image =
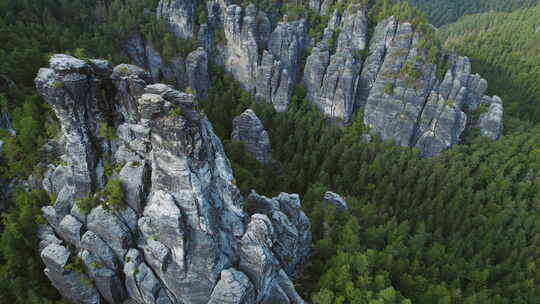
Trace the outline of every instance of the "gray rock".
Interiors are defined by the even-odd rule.
[[[226,71],[232,74],[234,78],[238,81],[246,91],[254,93],[255,89],[255,81],[257,73],[258,53],[256,16],[256,11],[253,6],[245,10],[241,7],[236,5],[229,5],[226,10],[223,22],[223,27],[225,35],[226,41],[224,48],[224,64]]]
[[[415,145],[421,152],[421,156],[428,157],[433,156],[450,147],[451,145],[459,143],[461,134],[465,128],[467,117],[460,109],[457,105],[444,99],[439,95],[432,91],[424,108],[422,114],[418,123],[417,138]]]
[[[105,209],[101,206],[98,206],[91,211],[87,218],[87,229],[100,236],[105,242],[115,253],[118,259],[122,260],[128,249],[134,246],[133,232],[135,232],[137,216],[134,211],[129,208],[126,208],[116,213]]]
[[[480,134],[495,140],[502,136],[503,130],[503,109],[502,100],[498,96],[494,96],[491,101],[488,105],[488,109],[485,113],[481,114],[479,124]]]
[[[63,239],[72,245],[78,247],[80,246],[81,235],[83,234],[83,224],[78,220],[74,217],[70,215],[66,215],[59,224],[58,232]]]
[[[62,244],[62,240],[58,238],[55,234],[53,229],[50,225],[44,224],[39,224],[38,227],[37,235],[39,240],[41,240],[39,246],[39,252],[40,252],[49,245],[54,243],[55,244],[60,245]]]
[[[376,25],[369,47],[369,55],[366,59],[360,77],[357,99],[355,108],[358,109],[364,106],[383,63],[386,52],[396,33],[398,23],[394,17],[389,17]]]
[[[46,266],[45,272],[46,276],[50,279],[53,285],[61,294],[65,298],[69,301],[74,303],[89,304],[97,304],[102,303],[99,293],[93,286],[90,282],[87,276],[73,271],[66,271],[64,270],[69,260],[71,254],[67,248],[53,243],[51,244],[41,251],[41,257]]]
[[[59,118],[66,144],[62,157],[67,164],[50,170],[44,183],[52,194],[59,193],[56,205],[43,207],[43,214],[50,225],[45,225],[39,234],[43,260],[47,266],[46,273],[53,284],[67,300],[77,303],[118,303],[123,301],[139,303],[203,303],[214,302],[247,303],[280,301],[284,303],[303,303],[283,267],[292,273],[296,271],[298,260],[307,255],[304,244],[309,231],[309,223],[301,211],[298,196],[281,196],[276,199],[277,209],[271,212],[272,218],[268,223],[275,226],[271,236],[259,238],[265,242],[247,242],[257,236],[246,232],[247,217],[242,208],[244,199],[235,185],[231,167],[221,143],[207,118],[200,114],[196,96],[177,91],[164,84],[143,85],[148,81],[148,74],[138,67],[121,65],[112,69],[106,61],[92,60],[88,63],[66,56],[56,56],[54,65],[58,70],[42,69],[37,79],[38,88],[46,100],[52,104]],[[110,210],[101,189],[111,177],[122,181],[126,206]],[[242,271],[231,268],[239,263],[244,252],[252,252],[256,256],[261,249],[261,245],[271,261],[257,264],[255,260],[245,261]],[[105,118],[105,109],[114,119],[106,121],[116,130],[116,138],[102,138],[98,126]],[[65,271],[65,266],[71,255],[81,257],[86,267],[83,273]],[[85,216],[75,203],[78,198],[92,196],[98,205]],[[116,93],[97,96],[95,90],[100,82],[112,80]],[[105,176],[105,160],[116,167],[122,165],[120,172],[113,171],[111,176]],[[296,257],[293,262],[281,265],[285,254]],[[78,252],[70,252],[61,242],[73,244]],[[258,120],[259,133],[265,133]],[[240,249],[246,239],[246,251]],[[54,82],[63,81],[63,86]]]
[[[269,136],[261,122],[252,109],[248,109],[233,120],[233,132],[231,136],[232,140],[235,141],[242,142],[245,146],[246,150],[257,160],[265,164],[269,163],[271,160],[271,145]]]
[[[63,165],[55,166],[51,164],[48,169],[45,173],[43,179],[42,185],[45,190],[51,195],[59,195],[65,184],[67,184],[70,173],[68,167]]]
[[[151,81],[150,75],[142,69],[136,66],[124,64],[115,67],[111,77],[116,88],[116,97],[119,107],[119,111],[125,120],[132,123],[137,121],[138,117],[137,103],[140,96],[144,93],[144,89],[147,83]]]
[[[259,99],[272,103],[277,112],[282,112],[286,110],[291,99],[296,84],[299,80],[300,72],[300,63],[302,52],[307,44],[307,27],[304,20],[300,21],[286,22],[279,22],[274,30],[268,38],[268,51],[264,51],[262,59],[257,69],[255,85],[256,91],[256,95]],[[264,46],[264,41],[262,38],[259,43]]]
[[[209,304],[245,304],[254,303],[255,299],[255,290],[253,285],[245,274],[233,268],[226,269],[221,272],[221,276],[212,293]]]
[[[126,41],[125,49],[127,54],[132,61],[138,66],[145,67],[147,66],[146,51],[145,43],[143,39],[139,34],[136,34]]]
[[[66,55],[59,54],[51,56],[50,63],[51,69],[40,69],[35,81],[38,92],[52,107],[62,126],[62,134],[65,139],[66,145],[67,169],[68,173],[66,177],[69,183],[76,187],[77,194],[81,196],[94,190],[96,184],[97,153],[93,145],[88,144],[95,138],[97,142],[100,122],[106,117],[105,113],[110,110],[110,104],[103,97],[100,91],[100,80],[89,65],[85,61]]]
[[[189,54],[186,60],[186,68],[189,81],[189,87],[193,89],[198,97],[203,99],[207,98],[208,90],[210,86],[210,81],[208,73],[208,57],[206,51],[202,48],[198,48],[198,49]]]
[[[329,191],[324,194],[323,201],[324,204],[333,206],[339,211],[347,211],[348,209],[348,205],[345,199],[342,198],[339,194]]]
[[[157,16],[162,17],[167,21],[170,27],[170,31],[177,37],[185,39],[191,39],[194,35],[194,26],[196,7],[198,1],[188,0],[160,0],[157,9]]]
[[[100,295],[104,298],[107,303],[122,303],[123,299],[126,298],[126,293],[122,283],[119,277],[114,270],[108,268],[90,252],[86,250],[83,250],[80,255],[81,258],[86,267],[87,274],[93,281],[97,290],[98,290]]]
[[[149,267],[145,264],[143,259],[139,252],[135,249],[130,249],[126,256],[123,271],[125,275],[125,283],[128,295],[132,299],[137,303],[143,303],[170,304],[177,303],[166,291],[165,289]]]
[[[309,220],[302,210],[300,200],[298,194],[290,194],[282,193],[277,197],[271,199],[252,192],[248,198],[248,204],[251,208],[250,212],[265,214],[270,219],[275,235],[275,242],[271,241],[271,247],[285,272],[289,275],[294,276],[298,275],[306,264],[311,252],[312,245],[311,242],[312,239]]]
[[[322,40],[312,51],[306,62],[304,73],[304,82],[309,100],[317,106],[325,116],[336,119],[346,124],[350,124],[355,107],[359,79],[362,66],[360,54],[366,47],[368,33],[367,22],[367,13],[356,5],[345,11],[343,18],[336,13],[329,21]],[[339,29],[339,34],[337,38],[335,54],[330,57],[330,44],[333,39],[334,32]]]
[[[242,238],[240,246],[240,255],[239,270],[245,273],[253,284],[258,292],[255,303],[304,303],[295,291],[290,289],[292,283],[285,273],[281,269],[279,261],[276,259],[271,250],[272,245],[275,240],[275,234],[272,223],[266,215],[258,214],[253,214],[249,223],[245,234]]]
[[[146,200],[146,195],[148,190],[149,168],[145,160],[133,161],[127,163],[122,169],[119,174],[119,176],[124,188],[125,199],[129,206],[138,213],[141,214],[144,207],[143,205]]]
[[[120,262],[116,256],[114,252],[100,236],[95,233],[91,231],[87,231],[83,236],[81,240],[81,248],[85,249],[91,252],[99,261],[99,262],[104,264],[106,268],[112,269],[116,269]]]

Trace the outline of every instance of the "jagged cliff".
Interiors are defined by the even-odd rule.
[[[166,17],[174,33],[182,37],[197,37],[216,63],[220,64],[249,92],[261,100],[272,104],[277,111],[287,111],[295,87],[299,84],[305,85],[308,100],[330,119],[346,125],[352,122],[356,113],[362,113],[364,121],[374,135],[378,135],[384,140],[391,140],[400,145],[418,148],[423,156],[432,156],[459,142],[466,128],[479,128],[481,134],[495,139],[502,135],[502,101],[497,97],[484,96],[488,83],[477,74],[472,74],[470,61],[466,57],[439,54],[437,61],[445,61],[447,65],[438,65],[429,58],[423,34],[410,23],[398,21],[395,17],[386,18],[371,29],[367,8],[357,4],[347,6],[344,10],[336,9],[334,0],[309,1],[309,7],[315,11],[328,16],[328,22],[320,41],[316,41],[309,35],[310,25],[306,19],[289,21],[287,16],[279,17],[259,9],[253,4],[243,7],[230,1],[206,1],[208,23],[200,25],[198,33],[182,33],[175,29],[186,23],[185,29],[194,28],[193,5],[188,5],[189,0],[160,1],[158,15]],[[469,115],[481,105],[480,118],[474,119]],[[436,77],[444,74],[442,80]]]
[[[41,257],[46,266],[45,273],[64,298],[75,303],[303,303],[290,279],[303,268],[311,250],[311,237],[309,220],[302,211],[299,195],[282,193],[277,198],[267,198],[252,192],[249,198],[250,213],[243,210],[244,199],[235,185],[232,171],[221,142],[213,132],[211,124],[199,108],[196,96],[175,90],[164,84],[152,84],[150,75],[142,69],[132,65],[120,65],[113,68],[109,62],[102,60],[82,60],[66,55],[53,55],[49,67],[41,69],[36,79],[37,90],[53,109],[61,124],[63,148],[62,161],[50,166],[44,177],[43,186],[56,200],[53,205],[42,208],[47,223],[40,226],[39,232]]]

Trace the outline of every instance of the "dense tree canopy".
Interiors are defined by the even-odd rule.
[[[432,159],[420,159],[416,150],[398,147],[389,142],[366,143],[361,136],[366,130],[360,122],[344,129],[328,126],[317,111],[311,110],[303,96],[302,88],[297,88],[292,109],[286,113],[275,113],[270,106],[253,101],[231,79],[214,76],[214,87],[208,100],[203,102],[207,114],[222,138],[226,140],[226,152],[232,159],[238,184],[245,194],[252,189],[270,195],[283,191],[303,193],[303,206],[311,219],[315,242],[315,257],[300,284],[305,296],[316,304],[341,303],[535,303],[540,300],[538,264],[540,260],[540,204],[540,126],[532,127],[526,122],[498,141],[493,142],[481,137],[473,137],[469,145],[459,145]],[[278,179],[267,179],[275,169],[258,165],[240,148],[228,142],[232,119],[247,107],[252,107],[269,130],[274,157],[282,163],[282,173]],[[347,197],[351,214],[339,214],[320,203],[325,190],[337,191]]]
[[[442,40],[446,40],[446,47],[459,53],[469,56],[473,63],[473,69],[488,80],[490,93],[503,97],[506,112],[511,116],[538,122],[540,118],[540,33],[540,5],[531,8],[522,9],[509,13],[497,13],[493,12],[471,16],[464,17],[459,22],[443,27],[438,33]]]
[[[518,8],[531,6],[540,3],[540,0],[407,0],[410,4],[415,6],[426,12],[431,23],[438,26],[454,22],[464,15],[493,11],[510,11]]]

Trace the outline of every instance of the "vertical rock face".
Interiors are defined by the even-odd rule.
[[[277,111],[282,112],[286,110],[292,96],[294,88],[297,83],[299,78],[301,54],[307,43],[307,27],[304,21],[296,21],[292,22],[280,22],[270,36],[268,40],[268,50],[264,51],[261,62],[259,66],[256,81],[256,96],[260,99],[272,103],[274,107]]]
[[[236,5],[231,5],[226,8],[225,15],[223,22],[223,28],[226,40],[225,45],[225,69],[229,72],[236,78],[247,92],[255,93],[255,83],[258,59],[257,29],[256,18],[256,9],[253,4],[244,9]]]
[[[102,178],[97,170],[98,164],[98,151],[95,147],[100,145],[97,135],[100,123],[104,122],[107,112],[112,111],[110,102],[101,95],[101,87],[111,71],[111,67],[107,63],[102,66],[87,62],[65,55],[53,55],[50,60],[50,68],[40,69],[36,81],[37,90],[51,106],[59,119],[65,139],[66,163],[61,179],[67,180],[69,184],[73,184],[79,197],[97,188],[98,180]],[[100,78],[96,75],[98,71],[104,73],[104,77]]]
[[[288,21],[286,17],[259,10],[252,4],[243,7],[230,1],[214,0],[207,3],[210,27],[202,24],[199,34],[201,42],[207,52],[214,48],[220,54],[215,59],[240,83],[243,88],[261,100],[272,104],[277,111],[286,111],[296,86],[301,82],[305,87],[308,100],[318,108],[325,116],[344,125],[350,124],[355,114],[361,112],[367,126],[384,140],[391,140],[400,145],[418,148],[422,156],[433,156],[459,142],[465,128],[482,128],[480,134],[497,139],[502,132],[502,104],[485,95],[488,83],[477,74],[472,74],[470,60],[456,55],[447,56],[428,54],[423,35],[408,22],[398,22],[393,16],[378,23],[370,36],[367,8],[360,4],[345,5],[344,9],[336,9],[335,4],[344,4],[339,0],[310,0],[306,5],[320,14],[329,16],[327,25],[320,41],[316,42],[308,35],[309,25],[306,20]],[[186,1],[160,1],[159,11],[173,3],[181,9],[175,9],[177,18],[169,19],[169,23],[173,28],[192,20],[195,16],[189,16],[190,8]],[[481,121],[472,120],[464,113],[474,111],[481,105],[490,110],[491,115],[483,115]],[[446,60],[448,69],[443,80],[437,79],[437,60]],[[190,24],[181,28],[186,31],[192,31]],[[141,48],[132,47],[134,55]],[[311,49],[306,59],[303,53]],[[224,35],[219,35],[220,28],[224,29]]]
[[[146,42],[138,35],[134,35],[126,44],[126,52],[131,59],[137,64],[149,70],[151,78],[154,82],[163,81],[174,85],[178,88],[184,89],[189,87],[194,90],[197,96],[202,98],[206,98],[210,82],[208,72],[208,56],[207,49],[200,47],[195,50],[183,58],[179,55],[172,58],[165,58],[150,44]],[[202,46],[206,46],[202,42]]]
[[[493,99],[484,95],[488,83],[478,75],[472,75],[468,58],[449,55],[448,62],[449,68],[443,80],[439,81],[436,77],[436,65],[427,61],[427,51],[421,47],[422,36],[409,23],[398,23],[392,18],[377,24],[370,46],[370,54],[367,58],[361,75],[356,104],[357,109],[363,111],[365,124],[370,128],[372,133],[380,135],[383,140],[391,140],[400,145],[418,148],[422,156],[433,156],[459,142],[462,134],[466,127],[475,127],[464,112],[465,110],[474,111],[480,104],[490,109]],[[503,107],[501,102],[500,106],[493,106],[491,122],[492,129],[502,128],[502,115],[494,114]],[[494,132],[492,138],[500,137],[500,132]]]
[[[300,209],[300,200],[297,195],[280,194],[272,208],[252,215],[251,220],[243,210],[243,198],[235,185],[231,168],[220,141],[214,133],[208,119],[201,114],[195,97],[162,84],[148,84],[149,75],[137,66],[123,65],[112,68],[108,62],[93,60],[87,62],[65,55],[54,55],[49,68],[40,70],[35,82],[41,95],[51,104],[61,123],[66,145],[64,158],[67,164],[51,168],[50,174],[61,175],[47,190],[60,189],[54,206],[43,207],[43,214],[49,224],[40,226],[41,254],[49,279],[65,298],[76,303],[200,303],[303,303],[288,276],[296,275],[308,257],[311,244],[308,219]],[[119,180],[124,193],[123,204],[112,207],[102,187],[114,180]],[[105,121],[117,135],[103,138],[98,125]],[[82,209],[78,197],[94,201],[89,210]],[[107,161],[119,169],[105,174],[101,167]],[[106,84],[115,88],[110,93],[98,94]]]
[[[188,39],[193,38],[193,32],[196,8],[198,3],[196,0],[160,0],[157,9],[157,15],[166,19],[170,27],[171,32],[177,37]]]
[[[323,40],[319,42],[307,59],[304,71],[304,82],[309,100],[318,107],[325,116],[336,119],[348,124],[352,119],[359,81],[359,75],[362,68],[361,57],[361,52],[366,48],[368,31],[367,11],[357,5],[347,9],[342,18],[336,11],[326,27]],[[337,42],[332,38],[337,35]]]
[[[308,219],[301,209],[301,203],[298,195],[282,193],[277,197],[271,199],[252,192],[248,198],[248,203],[252,213],[258,213],[266,215],[272,223],[276,237],[276,242],[273,247],[278,259],[279,259],[284,271],[289,275],[295,276],[299,274],[307,262],[307,258],[311,251],[311,242],[310,223]]]
[[[232,140],[244,143],[246,149],[254,158],[263,163],[268,163],[272,160],[270,155],[271,149],[270,138],[262,123],[256,115],[251,109],[247,109],[245,112],[236,117],[233,121],[233,132],[231,136]]]
[[[489,105],[489,107],[485,113],[481,114],[479,123],[479,127],[481,135],[489,137],[493,139],[497,139],[502,136],[503,128],[502,119],[503,121],[503,111],[502,100],[498,96],[494,96],[491,101],[487,101],[485,104]]]
[[[208,90],[210,86],[210,83],[208,71],[208,59],[207,52],[201,47],[189,54],[186,60],[186,69],[189,83],[189,87],[193,89],[196,95],[204,99],[207,97]]]

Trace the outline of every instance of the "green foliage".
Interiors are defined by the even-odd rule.
[[[280,162],[282,169],[279,178],[268,179],[265,171],[252,170],[254,164],[244,163],[240,145],[234,146],[226,142],[226,151],[232,161],[237,183],[244,194],[251,189],[267,195],[274,195],[279,191],[300,193],[303,198],[302,204],[311,221],[315,247],[314,256],[304,278],[297,285],[304,297],[318,303],[533,303],[540,299],[539,278],[535,265],[540,264],[539,239],[533,236],[539,228],[537,201],[540,197],[540,126],[525,125],[494,142],[479,137],[471,139],[468,145],[457,145],[433,159],[421,159],[416,150],[377,140],[367,144],[361,137],[367,132],[358,116],[351,126],[342,130],[328,126],[317,111],[310,109],[301,88],[295,92],[289,112],[277,113],[263,103],[258,103],[244,93],[235,82],[214,69],[210,99],[202,103],[219,136],[228,139],[232,131],[231,120],[248,107],[253,108],[269,132],[274,158]],[[325,207],[321,201],[324,192],[330,189],[345,196],[349,205],[349,213],[339,214],[332,208]]]
[[[43,267],[37,250],[39,241],[36,233],[37,227],[40,222],[41,208],[49,204],[49,199],[46,191],[25,192],[21,189],[17,189],[10,209],[3,213],[3,226],[0,238],[0,302],[21,304],[28,303],[51,303],[60,299],[58,294],[50,284],[43,272]]]
[[[178,107],[174,107],[170,110],[169,117],[173,119],[181,116],[182,114],[182,110],[181,108],[177,106]]]
[[[98,198],[90,194],[86,197],[75,200],[78,208],[83,215],[88,215],[91,211],[95,207],[99,206],[100,202],[99,202]]]
[[[394,93],[394,87],[392,83],[386,83],[384,89],[384,93],[388,95],[393,95]]]
[[[115,140],[117,137],[116,132],[116,128],[115,130],[114,126],[110,125],[106,122],[101,122],[99,125],[98,136],[105,138],[109,140]]]
[[[95,261],[91,263],[91,267],[95,269],[100,269],[105,267],[103,263],[96,261]]]
[[[47,113],[47,110],[43,108],[41,101],[36,96],[27,96],[20,107],[18,107],[11,111],[11,116],[14,127],[17,131],[18,135],[7,139],[3,147],[3,154],[6,159],[7,166],[3,170],[4,177],[10,178],[27,176],[33,172],[33,168],[40,159],[39,148],[45,143],[44,112]]]
[[[103,194],[105,201],[104,207],[108,209],[117,210],[123,208],[125,205],[125,197],[124,190],[122,182],[118,179],[111,179],[107,184],[103,190]]]
[[[517,10],[511,13],[487,13],[479,15],[463,17],[458,23],[443,27],[439,32],[439,36],[446,41],[446,47],[459,53],[470,57],[473,65],[473,71],[478,73],[489,82],[488,93],[492,95],[499,95],[503,100],[507,119],[511,116],[539,123],[540,113],[540,53],[540,37],[538,33],[538,21],[540,17],[540,4],[533,8]]]
[[[65,270],[80,273],[80,274],[85,273],[85,267],[84,263],[80,257],[78,256],[76,256],[71,259],[71,261],[65,266]]]
[[[410,4],[417,7],[426,12],[429,18],[430,22],[436,26],[440,26],[446,24],[451,23],[459,19],[461,16],[492,11],[511,11],[523,7],[529,7],[539,3],[539,0],[464,0],[407,0]]]

